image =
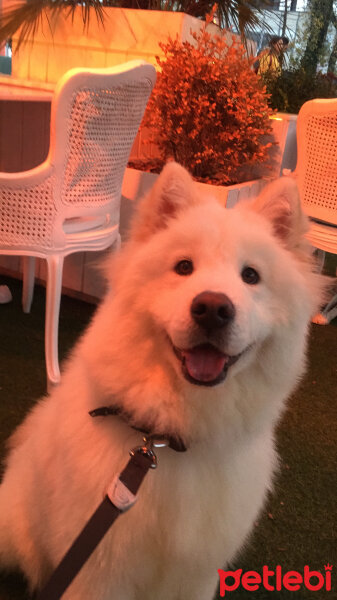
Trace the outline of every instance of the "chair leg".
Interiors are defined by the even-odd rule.
[[[324,325],[329,324],[333,319],[337,317],[337,293],[322,310],[319,314],[315,315],[312,321],[317,324]]]
[[[317,254],[318,260],[317,264],[318,272],[321,273],[323,269],[325,260],[325,251],[320,249],[317,249]]]
[[[325,325],[329,323],[329,318],[328,320],[326,313],[325,315],[326,308],[325,306],[319,313],[318,313],[313,316],[311,320],[312,322],[313,323],[321,325]],[[323,269],[325,260],[325,251],[320,249],[317,249],[317,255],[318,259],[317,264],[317,269],[319,273],[321,273]]]
[[[34,292],[35,274],[35,257],[29,256],[23,256],[23,282],[22,301],[23,313],[30,313],[33,297]]]
[[[48,271],[46,299],[45,334],[45,354],[48,388],[50,390],[54,386],[58,384],[60,380],[60,374],[58,356],[58,338],[59,316],[61,298],[62,280],[64,256],[54,255],[47,258],[47,267]]]

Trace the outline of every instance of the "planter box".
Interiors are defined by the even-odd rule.
[[[272,118],[273,134],[275,140],[279,145],[279,163],[275,172],[275,176],[283,175],[282,174],[283,169],[287,169],[294,170],[296,166],[297,158],[296,126],[297,122],[297,114],[278,113]]]
[[[105,291],[105,283],[98,267],[102,259],[110,253],[111,249],[101,252],[77,253],[66,257],[64,265],[63,282],[64,292],[85,299],[95,300],[101,298]],[[158,175],[127,168],[124,178],[122,189],[120,224],[120,233],[124,241],[137,203],[153,185]],[[214,186],[209,184],[197,183],[203,193],[215,196],[223,205],[229,208],[234,206],[239,200],[256,196],[268,181],[267,178],[230,186]],[[0,256],[0,272],[21,277],[21,258]],[[36,277],[42,281],[46,281],[46,270],[45,261],[37,259]]]
[[[144,172],[136,169],[127,168],[123,181],[121,206],[120,225],[120,232],[123,240],[127,233],[132,216],[139,201],[153,185],[158,175],[153,173]],[[225,207],[230,208],[234,206],[238,201],[259,195],[260,190],[268,183],[268,178],[256,180],[229,186],[216,186],[209,184],[197,182],[197,185],[204,194],[208,194],[216,197]]]

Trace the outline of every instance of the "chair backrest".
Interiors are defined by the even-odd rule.
[[[297,181],[304,210],[312,218],[337,225],[337,99],[316,99],[304,103],[299,112],[297,123],[297,138],[298,156],[296,170]]]
[[[39,256],[56,248],[63,249],[69,241],[64,223],[67,219],[77,219],[76,226],[89,230],[92,224],[104,226],[107,234],[119,221],[121,190],[122,181],[129,154],[156,78],[155,67],[142,61],[132,61],[112,68],[102,69],[74,69],[67,72],[58,83],[52,104],[50,149],[46,162],[27,172],[1,174],[0,189],[1,208],[0,215],[0,253],[14,253],[20,248],[21,253],[29,252]],[[74,232],[74,221],[71,225]]]
[[[116,222],[119,217],[119,207],[122,182],[129,155],[156,78],[155,67],[137,59],[118,66],[102,69],[73,69],[67,72],[58,83],[52,106],[51,119],[51,137],[50,150],[48,160],[54,165],[56,186],[54,197],[58,210],[63,210],[65,219],[105,211],[109,204],[115,212]]]

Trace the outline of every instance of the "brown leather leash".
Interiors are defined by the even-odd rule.
[[[146,434],[143,439],[144,444],[130,450],[130,459],[123,471],[114,478],[107,491],[106,495],[76,539],[68,550],[45,586],[37,595],[36,600],[59,600],[77,575],[83,566],[117,518],[133,506],[137,499],[137,493],[149,469],[157,468],[157,458],[153,448],[167,446],[179,452],[185,451],[186,447],[180,438],[176,438],[166,435]],[[109,407],[102,407],[89,412],[90,416],[95,417],[112,415],[119,416],[127,420],[127,416],[119,408]],[[144,432],[145,428],[141,429],[131,425],[135,430]]]

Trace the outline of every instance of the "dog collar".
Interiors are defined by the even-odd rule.
[[[177,452],[184,452],[188,449],[182,439],[178,436],[172,436],[168,434],[154,433],[148,428],[141,425],[135,425],[131,424],[132,418],[128,412],[117,406],[103,406],[89,411],[89,415],[92,417],[118,416],[119,417],[135,430],[140,432],[147,436],[149,436],[153,439],[167,441],[169,447]]]

